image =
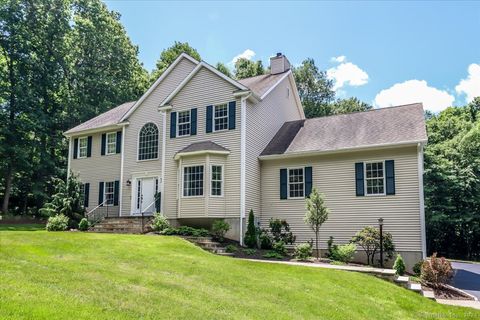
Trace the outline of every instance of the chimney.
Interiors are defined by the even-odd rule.
[[[271,74],[277,74],[282,73],[289,70],[290,68],[290,64],[287,58],[281,53],[277,53],[276,56],[270,58],[270,64]]]

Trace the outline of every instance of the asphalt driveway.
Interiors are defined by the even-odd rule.
[[[463,262],[452,262],[452,265],[455,270],[455,273],[452,281],[452,285],[469,293],[475,296],[480,299],[480,264],[469,263]]]

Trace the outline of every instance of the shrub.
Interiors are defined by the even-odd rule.
[[[87,231],[90,225],[90,224],[86,218],[81,218],[83,219],[79,222],[78,227],[78,229],[82,231]]]
[[[334,248],[332,254],[331,259],[345,263],[346,263],[350,262],[353,258],[356,250],[356,245],[352,243],[347,244],[338,246],[334,246]]]
[[[294,255],[296,259],[301,260],[307,260],[312,256],[313,252],[313,251],[312,247],[310,243],[302,243],[304,244],[300,244],[295,247]]]
[[[230,225],[226,222],[223,220],[215,220],[212,225],[212,236],[217,240],[223,243],[225,234],[230,230]]]
[[[165,235],[178,235],[185,236],[202,237],[206,237],[210,235],[208,231],[208,230],[202,228],[198,229],[186,226],[182,226],[178,228],[175,228],[169,227],[160,232],[160,234]]]
[[[413,271],[416,276],[420,276],[421,274],[421,268],[424,261],[422,260],[421,260],[416,263],[415,263],[413,267]]]
[[[270,251],[263,255],[264,258],[268,258],[283,259],[284,256],[274,251]]]
[[[265,249],[267,250],[272,249],[273,239],[270,235],[267,230],[263,229],[262,229],[259,236],[260,247],[261,249]]]
[[[243,249],[243,251],[245,254],[251,256],[249,255],[254,255],[257,251],[258,250],[251,248],[247,248],[249,249]]]
[[[245,234],[245,238],[244,241],[246,246],[250,248],[254,248],[257,247],[258,243],[258,230],[256,226],[255,227],[254,214],[252,208],[249,213],[248,219],[247,230]]]
[[[157,212],[158,213],[154,213],[154,216],[151,225],[150,225],[153,230],[159,232],[160,232],[170,227],[170,225],[166,217],[161,213]]]
[[[296,238],[290,230],[289,223],[285,220],[275,219],[271,218],[269,222],[270,232],[273,238],[274,242],[283,241],[285,245],[286,244],[292,244],[295,242]]]
[[[227,253],[232,253],[237,252],[238,248],[234,245],[232,244],[228,244],[230,245],[227,245],[225,249]]]
[[[278,253],[279,254],[283,256],[287,255],[288,252],[284,242],[280,240],[281,241],[274,242],[272,246],[273,251]]]
[[[378,228],[368,226],[356,233],[356,235],[352,238],[352,242],[362,247],[367,255],[367,263],[373,265],[375,256],[378,252],[380,248],[380,233]],[[393,243],[393,239],[391,234],[387,232],[383,232],[383,244],[384,260],[392,259],[395,248]]]
[[[404,261],[401,255],[399,254],[397,254],[397,256],[393,266],[393,270],[394,268],[396,270],[396,274],[400,275],[404,275],[406,268]]]
[[[334,240],[333,236],[330,236],[328,242],[327,240],[327,245],[328,251],[326,255],[328,259],[329,258],[333,255],[334,248],[337,247],[334,244]]]
[[[48,220],[46,226],[46,230],[49,231],[64,231],[68,228],[69,218],[63,214],[59,214],[48,218]]]
[[[434,285],[447,284],[453,276],[453,270],[451,264],[448,260],[443,257],[439,258],[437,257],[437,253],[434,253],[431,258],[426,260],[422,263],[421,272],[421,279],[424,281]]]

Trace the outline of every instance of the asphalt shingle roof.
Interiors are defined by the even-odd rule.
[[[283,125],[260,155],[289,154],[308,152],[332,151],[345,149],[366,147],[386,144],[399,144],[409,142],[419,142],[427,140],[423,108],[421,103],[377,109],[369,111],[288,122]]]
[[[224,147],[217,144],[211,141],[202,141],[200,142],[196,142],[191,144],[177,152],[177,154],[179,153],[183,153],[201,151],[230,151]]]
[[[281,77],[285,75],[287,71],[282,73],[271,75],[273,74],[267,74],[238,80],[241,84],[247,87],[260,97],[261,97],[274,85],[279,81]]]

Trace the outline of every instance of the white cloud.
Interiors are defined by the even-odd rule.
[[[346,56],[342,55],[337,57],[333,57],[332,56],[331,61],[334,62],[340,63],[345,62],[346,58]]]
[[[245,51],[241,53],[234,57],[230,63],[232,65],[234,65],[238,59],[243,58],[248,59],[246,60],[251,60],[256,54],[253,50],[249,49],[246,49]]]
[[[334,80],[334,84],[333,89],[336,90],[341,88],[346,85],[353,86],[360,86],[366,84],[368,81],[369,77],[367,73],[356,65],[350,62],[343,62],[335,67],[331,68],[327,70],[327,77]],[[341,61],[345,61],[345,56],[335,58],[337,59],[342,58]]]
[[[425,109],[435,112],[440,111],[452,105],[455,99],[455,97],[447,92],[429,86],[425,80],[409,80],[402,83],[398,83],[387,89],[381,91],[375,96],[374,104],[378,107],[386,107],[411,103],[422,102]]]
[[[469,65],[468,70],[468,76],[466,79],[462,79],[459,83],[455,88],[457,94],[466,94],[467,102],[471,102],[475,97],[480,96],[480,64],[473,63]]]

